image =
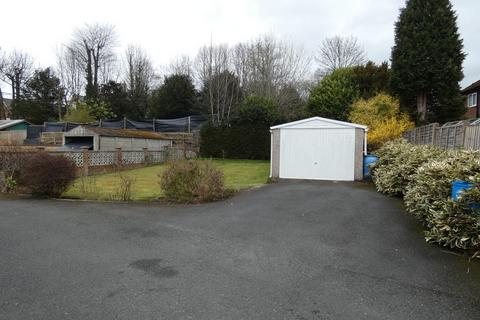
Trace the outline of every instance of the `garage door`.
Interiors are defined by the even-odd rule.
[[[280,163],[280,178],[305,179],[331,180],[350,181],[354,181],[354,167],[355,133],[354,129],[335,129],[285,129],[281,130]]]

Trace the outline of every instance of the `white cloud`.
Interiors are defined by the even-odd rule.
[[[230,44],[246,40],[263,33],[271,33],[286,37],[303,46],[312,54],[323,39],[336,34],[357,36],[371,59],[378,62],[388,60],[393,42],[393,27],[400,7],[404,5],[404,0],[261,0],[239,0],[235,1],[219,0],[163,0],[159,1],[141,0],[85,0],[79,1],[63,0],[16,0],[2,3],[2,10],[0,46],[6,50],[16,48],[24,50],[33,55],[40,67],[55,64],[55,50],[63,42],[67,42],[73,29],[86,23],[103,22],[114,24],[119,34],[119,39],[122,46],[132,43],[144,47],[158,66],[166,64],[178,54],[194,55],[199,47],[211,41]],[[453,0],[454,6],[458,13],[460,29],[468,56],[465,62],[465,75],[464,85],[480,78],[480,44],[478,40],[478,13],[480,9],[480,1]],[[20,14],[7,14],[12,12],[20,12]]]

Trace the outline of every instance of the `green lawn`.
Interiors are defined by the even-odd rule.
[[[269,172],[269,161],[245,160],[213,160],[214,164],[224,171],[226,187],[238,190],[260,185],[265,184],[268,178]],[[92,199],[101,200],[111,200],[117,191],[120,181],[120,177],[118,173],[111,173],[76,179],[73,185],[61,196],[65,198]],[[132,189],[132,200],[153,200],[161,197],[158,174],[164,169],[165,165],[159,165],[148,167],[123,171],[120,174],[134,178]]]

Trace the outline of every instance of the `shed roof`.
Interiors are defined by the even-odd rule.
[[[26,120],[22,119],[19,119],[15,120],[0,120],[0,130],[2,130],[24,122],[28,123]]]
[[[101,136],[116,137],[137,138],[142,139],[168,140],[172,140],[172,138],[160,133],[153,132],[133,129],[114,129],[110,128],[90,127],[84,127],[83,130],[90,131],[96,134]],[[75,128],[70,131],[73,131],[77,128]]]
[[[337,120],[319,117],[312,117],[310,118],[304,119],[275,126],[273,126],[269,129],[275,130],[273,129],[288,128],[330,128],[334,127],[337,128],[341,127],[352,128],[359,128],[364,130],[368,130],[367,126]]]

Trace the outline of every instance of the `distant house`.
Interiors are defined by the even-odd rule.
[[[466,113],[466,117],[469,119],[480,118],[480,80],[473,83],[461,91],[462,95],[466,98],[466,105],[468,109]]]
[[[79,126],[69,131],[64,133],[63,144],[66,149],[79,149],[86,146],[89,150],[102,151],[112,151],[119,147],[125,151],[140,151],[144,148],[151,150],[161,150],[165,147],[172,146],[173,142],[172,138],[166,135],[160,133],[130,129],[116,129],[93,127]]]

